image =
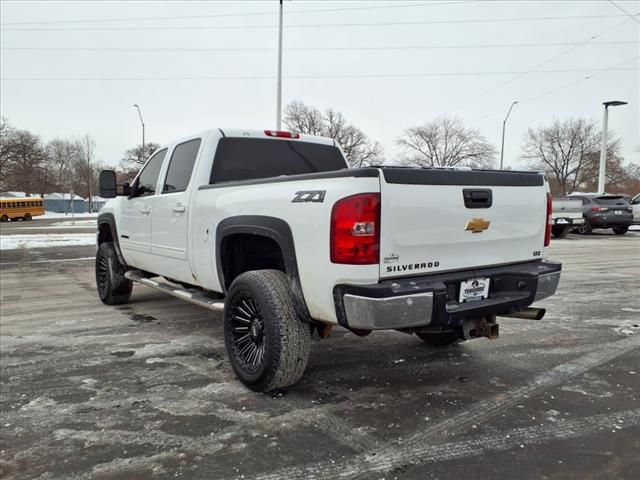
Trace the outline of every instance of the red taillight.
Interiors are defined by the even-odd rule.
[[[547,193],[547,197],[546,220],[546,228],[545,233],[544,246],[546,247],[550,245],[551,238],[552,224],[553,220],[552,219],[552,210],[553,212],[552,203],[552,197],[550,193]]]
[[[608,209],[608,207],[592,207],[591,210],[595,212],[603,211],[607,211]]]
[[[272,137],[287,138],[293,138],[295,139],[300,138],[300,134],[298,133],[286,131],[268,130],[264,130],[265,135]]]
[[[351,264],[379,264],[380,214],[380,193],[364,193],[343,198],[334,204],[331,215],[330,242],[330,258],[332,263]]]

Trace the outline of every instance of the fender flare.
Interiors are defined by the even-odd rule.
[[[287,276],[288,277],[294,300],[295,307],[299,317],[304,321],[310,323],[312,320],[305,301],[300,280],[292,231],[288,223],[280,218],[255,215],[229,217],[219,223],[216,229],[216,266],[218,278],[222,289],[226,293],[227,289],[222,266],[221,248],[224,238],[234,234],[247,234],[266,237],[276,241],[282,253]]]
[[[123,256],[121,250],[119,243],[119,238],[116,226],[115,218],[112,213],[102,213],[98,215],[97,226],[98,236],[99,234],[101,224],[102,225],[108,225],[110,230],[118,260],[122,265],[127,266]]]

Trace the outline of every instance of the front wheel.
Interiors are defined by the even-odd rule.
[[[119,262],[115,248],[112,242],[104,242],[99,247],[96,256],[95,271],[97,288],[99,296],[102,302],[108,305],[116,305],[128,302],[131,295],[133,283],[124,276],[126,270],[124,266]]]
[[[259,270],[242,273],[234,280],[225,299],[224,322],[224,334],[227,353],[233,369],[240,381],[253,391],[264,392],[292,385],[300,379],[306,367],[310,349],[310,327],[298,319],[291,291],[285,274],[275,270]]]
[[[620,226],[618,227],[614,227],[612,228],[615,234],[617,235],[621,235],[626,234],[628,230],[628,226]]]
[[[9,219],[8,215],[4,214],[3,213],[0,217],[0,222],[8,222],[9,220]]]

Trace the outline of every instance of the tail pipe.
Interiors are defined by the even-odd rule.
[[[508,314],[499,315],[502,317],[517,318],[531,320],[541,320],[544,316],[547,310],[543,308],[527,307],[527,308]]]

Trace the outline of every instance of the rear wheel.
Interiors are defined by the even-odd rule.
[[[26,213],[23,218],[24,221],[28,221],[32,220],[32,217],[30,213]]]
[[[128,302],[131,295],[133,283],[124,276],[126,270],[124,266],[119,262],[115,248],[112,242],[104,242],[99,247],[96,256],[95,270],[97,287],[98,293],[102,302],[108,305],[116,305]]]
[[[254,391],[263,392],[292,385],[300,379],[307,365],[310,347],[310,327],[298,319],[294,305],[292,294],[285,274],[275,270],[259,270],[242,273],[234,280],[225,299],[224,326],[225,344],[232,368],[241,382]]]
[[[456,331],[451,332],[431,332],[427,333],[421,332],[416,332],[416,335],[424,341],[427,345],[434,346],[438,346],[442,347],[451,345],[460,341],[462,341]]]
[[[622,235],[628,232],[628,226],[620,226],[618,227],[614,227],[612,228],[615,234],[618,235]]]
[[[564,238],[568,235],[569,231],[569,227],[567,226],[553,226],[552,229],[552,233],[554,238]]]

